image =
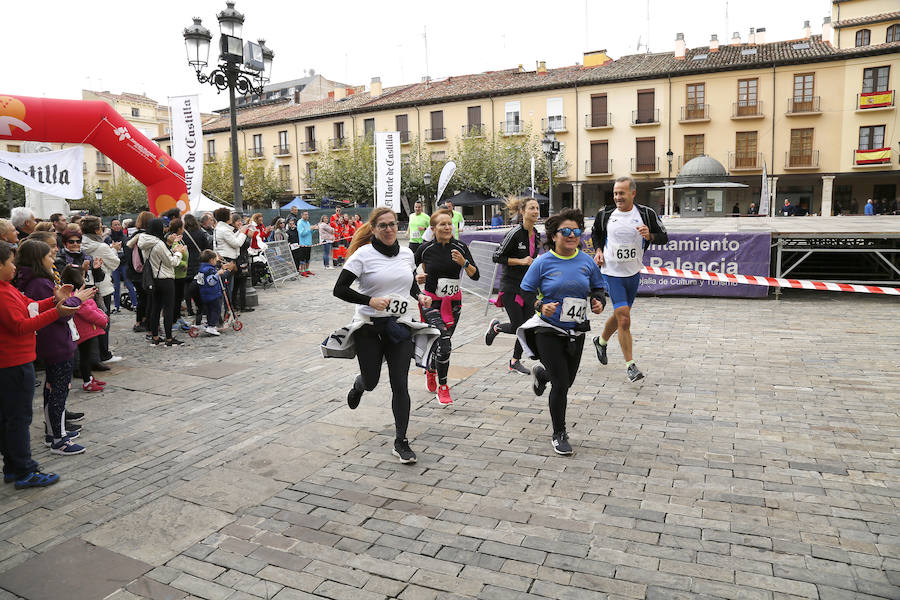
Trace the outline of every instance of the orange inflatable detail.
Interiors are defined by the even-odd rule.
[[[35,141],[58,143],[91,144],[147,187],[149,210],[157,215],[175,206],[185,212],[189,205],[183,167],[124,119],[121,115],[105,102],[35,98],[31,97],[0,94],[0,140]]]

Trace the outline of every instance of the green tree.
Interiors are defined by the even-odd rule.
[[[317,196],[349,201],[361,204],[372,204],[374,193],[374,147],[367,139],[353,140],[351,145],[336,150],[324,146],[316,163],[315,176],[309,186]]]
[[[432,160],[428,150],[417,137],[411,144],[408,152],[402,154],[401,165],[401,192],[408,200],[411,209],[415,201],[421,197],[425,199],[426,212],[431,212],[438,187],[440,173],[446,161],[436,161]],[[427,186],[424,181],[426,172],[431,175],[431,183]]]
[[[242,197],[244,205],[249,208],[270,208],[272,201],[286,194],[286,185],[276,173],[274,168],[267,161],[259,160],[249,161],[246,156],[239,157],[240,172],[244,175],[244,185],[242,189]],[[203,192],[215,199],[221,200],[229,204],[233,204],[233,182],[231,164],[230,159],[204,164],[203,185]]]
[[[6,179],[0,177],[0,216],[7,218],[10,216],[11,207],[25,206],[25,190],[24,186]]]

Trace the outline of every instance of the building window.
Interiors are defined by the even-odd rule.
[[[872,126],[860,127],[859,134],[859,150],[875,150],[884,148],[885,128],[884,124],[877,126]]]
[[[443,111],[441,110],[430,112],[430,119],[431,129],[426,131],[426,140],[433,141],[445,139],[443,120]]]
[[[758,102],[758,79],[744,79],[738,80],[738,95],[737,116],[753,115],[757,114],[758,110],[757,106]]]
[[[334,137],[338,140],[343,140],[345,136],[344,135],[344,122],[338,122],[334,124]]]
[[[480,104],[479,106],[471,106],[467,107],[467,121],[466,136],[478,136],[482,135],[482,128],[483,126],[481,120],[482,113]]]
[[[704,137],[703,133],[698,135],[684,135],[684,163],[704,154]]]
[[[16,145],[8,144],[6,147],[8,152],[15,153],[20,153],[21,149],[20,145]]]
[[[316,171],[317,167],[315,162],[307,162],[306,165],[306,181],[308,186],[310,186],[314,183],[316,175]]]
[[[212,156],[215,156],[215,140],[211,139],[207,141],[207,153]]]
[[[696,84],[688,84],[686,87],[686,104],[685,119],[700,119],[704,118],[705,92],[705,83],[698,83]]]
[[[504,108],[505,116],[505,120],[503,124],[503,132],[507,134],[520,133],[522,129],[521,118],[521,105],[519,101],[514,101],[512,102],[506,102]]]
[[[278,132],[279,146],[281,150],[286,150],[288,147],[288,132],[285,130]]]
[[[446,161],[446,151],[440,150],[442,151],[435,151],[430,153],[430,158],[432,162],[442,162]]]
[[[655,152],[655,138],[648,138],[646,139],[640,139],[636,140],[636,164],[632,171],[647,171],[652,172],[657,170],[657,162]]]
[[[279,165],[278,173],[280,182],[286,190],[291,190],[291,185],[290,166],[289,164]]]
[[[546,102],[547,118],[546,130],[557,131],[561,131],[565,129],[563,113],[563,98],[548,98]]]
[[[855,47],[865,46],[870,44],[871,32],[869,29],[863,29],[856,32],[855,41]]]
[[[370,144],[374,141],[375,123],[375,118],[366,118],[363,123],[364,127],[364,137],[366,142]]]
[[[609,172],[608,149],[608,141],[604,140],[605,141],[591,142],[590,149],[590,159],[588,173],[593,174],[603,174]]]
[[[131,116],[134,117],[139,117],[140,115],[140,113],[139,108],[131,108]]]
[[[404,114],[400,115],[395,115],[395,125],[396,129],[400,134],[400,139],[401,143],[408,143],[410,140],[410,135],[408,121],[408,114]]]
[[[815,77],[814,73],[806,73],[804,74],[798,74],[794,75],[793,106],[793,112],[814,112],[814,89]]]
[[[590,127],[604,127],[609,126],[607,108],[608,106],[606,94],[591,95],[591,104]]]
[[[880,66],[882,67],[866,68],[864,70],[862,88],[862,93],[866,93],[883,92],[888,91],[890,68],[889,66]]]
[[[803,129],[792,129],[791,133],[789,157],[789,162],[788,166],[794,167],[803,166],[813,166],[813,128],[807,128]]]
[[[655,113],[655,90],[644,90],[637,92],[637,107],[635,124],[656,122]]]
[[[886,37],[886,43],[888,43],[900,41],[900,24],[896,24],[888,27]]]
[[[253,143],[253,148],[251,154],[253,156],[259,157],[263,155],[262,134],[254,134],[252,139]]]
[[[758,136],[756,131],[748,132],[736,132],[736,144],[735,161],[734,166],[737,168],[755,168],[759,166],[757,163],[757,140]]]

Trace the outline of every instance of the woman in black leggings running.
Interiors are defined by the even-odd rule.
[[[390,208],[380,207],[373,210],[368,221],[355,234],[348,252],[349,257],[344,265],[333,290],[335,296],[345,301],[358,305],[353,323],[345,331],[351,340],[361,370],[347,396],[348,407],[357,408],[364,391],[373,391],[379,380],[382,362],[387,361],[392,397],[392,408],[395,420],[396,434],[392,452],[404,464],[416,463],[416,457],[406,437],[410,410],[410,399],[408,391],[408,374],[415,347],[412,319],[416,302],[427,308],[431,306],[431,298],[421,293],[414,277],[415,264],[412,252],[397,243],[397,217]],[[356,291],[350,287],[355,280],[358,284]],[[341,337],[337,332],[332,337]]]
[[[426,371],[427,390],[437,393],[439,404],[451,404],[452,400],[447,382],[452,345],[451,339],[459,320],[462,302],[460,281],[463,270],[471,280],[479,280],[479,271],[466,244],[453,238],[453,212],[443,209],[435,212],[430,219],[430,226],[435,238],[420,245],[415,255],[415,262],[422,265],[424,272],[417,276],[417,281],[424,285],[424,293],[432,299],[432,307],[422,311],[424,320],[442,332],[436,350],[432,355],[432,363]]]
[[[509,230],[493,257],[493,262],[503,265],[499,294],[496,304],[505,308],[510,322],[502,323],[497,319],[492,320],[485,334],[485,344],[490,346],[499,333],[506,333],[515,335],[516,331],[533,313],[534,295],[520,290],[520,284],[528,268],[538,255],[540,247],[540,233],[536,231],[534,226],[540,214],[538,200],[513,198],[506,205],[512,213],[518,213],[522,223]],[[528,375],[531,371],[521,364],[522,347],[517,339],[514,349],[513,356],[508,365],[510,371]]]

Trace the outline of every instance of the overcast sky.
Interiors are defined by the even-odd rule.
[[[803,21],[810,19],[814,33],[820,33],[823,17],[830,14],[831,0],[591,0],[521,1],[461,0],[443,3],[418,0],[375,2],[368,0],[278,2],[271,0],[237,0],[236,9],[245,13],[244,39],[264,38],[275,53],[273,82],[301,78],[310,67],[327,78],[351,84],[368,84],[372,76],[380,76],[385,87],[418,81],[427,73],[424,32],[427,27],[428,72],[434,78],[515,67],[520,63],[532,71],[537,60],[545,60],[550,68],[581,63],[584,50],[606,49],[613,58],[636,52],[637,44],[648,42],[647,12],[649,3],[649,49],[654,52],[671,51],[676,33],[684,32],[688,47],[707,45],[712,32],[724,43],[738,30],[745,41],[750,27],[767,27],[767,41],[801,38]],[[83,0],[35,0],[3,3],[5,58],[0,63],[0,93],[80,99],[81,88],[145,93],[162,104],[172,95],[200,93],[202,111],[226,107],[228,97],[198,83],[186,62],[182,31],[196,15],[214,35],[214,48],[219,30],[215,14],[226,6],[223,0],[157,0],[150,2]]]

